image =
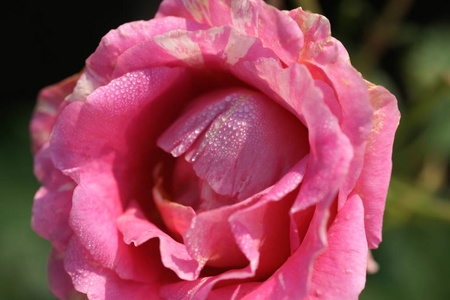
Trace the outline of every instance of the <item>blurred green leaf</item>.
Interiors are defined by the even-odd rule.
[[[428,102],[430,93],[432,93],[442,85],[449,87],[450,65],[450,27],[447,25],[435,25],[425,28],[417,28],[414,44],[410,52],[405,57],[404,66],[405,82],[408,88],[409,94],[412,100]]]

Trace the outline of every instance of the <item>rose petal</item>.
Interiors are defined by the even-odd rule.
[[[251,203],[242,202],[236,205],[202,213],[198,216],[208,215],[219,216],[218,212],[226,211],[229,221],[219,222],[213,223],[214,218],[204,218],[196,230],[204,229],[204,224],[209,226],[205,233],[201,232],[202,241],[206,240],[206,243],[201,243],[196,240],[198,245],[203,246],[198,248],[200,253],[205,253],[205,249],[213,252],[214,246],[223,237],[228,237],[229,233],[218,235],[213,234],[208,228],[216,228],[220,226],[226,229],[226,224],[230,222],[232,233],[241,250],[246,256],[250,263],[246,268],[228,271],[215,276],[200,278],[194,281],[170,284],[162,288],[162,295],[168,299],[193,299],[190,297],[195,297],[195,299],[205,299],[216,284],[230,280],[236,280],[249,278],[255,276],[259,263],[259,243],[257,239],[250,241],[251,235],[260,234],[261,229],[260,226],[267,226],[268,224],[263,224],[248,222],[240,218],[243,214],[247,217],[253,212],[264,211],[270,214],[268,210],[268,205],[282,199],[287,194],[294,190],[302,180],[305,166],[309,159],[305,158],[293,168],[274,186],[269,188]],[[270,268],[270,256],[264,265],[265,270],[259,275],[263,276]],[[270,247],[265,247],[264,252],[265,257],[271,251]],[[277,233],[277,227],[274,225],[272,229],[268,228],[272,233]],[[227,290],[237,289],[236,285],[232,284]],[[277,240],[277,236],[272,236],[271,241]],[[234,241],[227,241],[229,248]],[[211,243],[203,236],[213,239]],[[272,245],[268,240],[268,246],[276,246],[276,244]],[[255,288],[260,283],[254,283]],[[249,293],[250,288],[244,292]],[[262,260],[267,260],[264,256]],[[288,229],[286,233],[288,236]]]
[[[112,175],[105,170],[100,172],[92,172],[93,178],[84,174],[80,184],[75,190],[73,197],[73,204],[70,216],[70,225],[78,239],[90,253],[94,260],[98,262],[103,267],[116,271],[117,275],[124,279],[130,279],[142,282],[149,282],[153,279],[148,271],[152,264],[152,258],[141,255],[135,251],[135,247],[124,244],[118,231],[116,221],[118,217],[122,212],[120,201],[117,196],[117,187]]]
[[[35,172],[36,176],[43,185],[37,192],[34,199],[31,224],[33,229],[41,236],[51,241],[54,247],[60,251],[65,251],[67,243],[72,233],[68,220],[70,211],[72,204],[72,196],[75,184],[70,178],[62,174],[62,172],[54,167],[50,157],[50,153],[47,142],[35,156]]]
[[[326,222],[329,212],[329,203],[321,202],[316,205],[315,211],[306,235],[301,245],[274,274],[254,290],[245,295],[242,299],[269,299],[273,300],[286,298],[287,299],[302,299],[308,294],[308,290],[310,274],[311,267],[314,259],[323,248],[326,242],[326,234],[325,232]]]
[[[259,282],[247,282],[245,283],[237,284],[229,286],[217,288],[218,289],[213,289],[208,295],[208,299],[225,299],[236,300],[241,299],[241,297],[259,285]]]
[[[316,203],[321,202],[329,203],[334,197],[345,177],[348,171],[349,163],[353,156],[353,150],[347,137],[343,134],[336,118],[328,107],[324,102],[323,98],[309,96],[303,99],[300,110],[308,129],[309,138],[309,142],[311,150],[307,172],[298,197],[292,208],[293,213],[304,209]]]
[[[82,295],[81,295],[76,291],[72,283],[71,278],[64,268],[64,259],[65,255],[57,250],[53,248],[49,260],[48,266],[49,288],[54,295],[60,299],[77,299],[78,296],[80,300]]]
[[[35,107],[30,125],[30,129],[32,140],[32,145],[33,153],[36,154],[39,149],[48,141],[58,114],[59,108],[62,102],[63,102],[67,95],[71,93],[75,86],[75,84],[80,75],[76,74],[58,83],[42,89],[39,94],[36,107]]]
[[[228,219],[233,213],[259,200],[262,192],[245,201],[229,206],[224,206],[220,208],[207,211],[198,214],[191,224],[191,226],[186,232],[184,238],[184,243],[192,257],[202,265],[207,264],[214,267],[239,268],[247,265],[248,261],[239,248],[235,241]]]
[[[254,275],[253,271],[249,267],[245,267],[247,268],[236,270],[231,270],[223,273],[217,276],[206,277],[206,276],[193,281],[182,281],[174,283],[164,285],[161,289],[161,295],[163,299],[172,300],[189,300],[191,299],[202,300],[206,299],[211,291],[215,284],[221,281],[245,279],[250,277]]]
[[[166,0],[161,5],[156,16],[158,18],[169,16],[176,16],[183,17],[204,24],[217,27],[228,25],[236,29],[240,35],[254,37],[258,38],[262,43],[264,47],[272,49],[277,55],[282,60],[287,64],[291,64],[295,62],[300,51],[303,45],[303,36],[297,25],[287,15],[262,1],[236,0],[228,1],[223,0],[215,1],[183,0]],[[279,30],[272,30],[275,28]]]
[[[292,209],[293,213],[304,209],[321,201],[331,201],[348,171],[348,165],[353,155],[352,147],[347,137],[342,131],[336,117],[325,102],[321,89],[317,87],[309,71],[304,65],[298,64],[284,68],[275,60],[268,58],[261,58],[255,61],[251,61],[248,56],[241,60],[231,71],[238,77],[257,88],[288,109],[302,121],[308,131],[310,155],[307,174],[301,188],[299,196]]]
[[[289,212],[296,195],[293,191],[298,187],[304,176],[308,162],[308,155],[298,163],[272,187],[262,197],[257,203],[246,208],[241,209],[233,214],[229,219],[235,239],[241,250],[247,257],[253,270],[257,272],[258,277],[264,278],[273,273],[286,260],[290,253]]]
[[[160,242],[160,250],[162,262],[166,268],[168,268],[174,271],[180,279],[187,280],[193,280],[198,278],[200,271],[203,266],[198,264],[189,254],[184,245],[176,241],[147,220],[139,208],[136,203],[132,203],[125,213],[118,219],[118,227],[124,236],[125,243],[129,244],[134,243],[135,246],[139,246],[151,239],[158,238]]]
[[[347,196],[351,191],[361,171],[366,141],[372,125],[371,121],[372,109],[370,105],[368,92],[364,81],[360,74],[351,66],[347,52],[341,43],[335,39],[331,37],[330,25],[327,19],[321,15],[304,12],[301,8],[293,10],[288,14],[297,22],[304,33],[305,37],[305,46],[299,57],[298,61],[306,64],[315,78],[319,78],[331,86],[335,92],[341,108],[342,116],[340,120],[342,131],[349,139],[353,147],[353,158],[351,162],[350,169],[340,190],[339,201],[339,209],[343,204]]]
[[[141,265],[134,263],[140,259],[133,257],[132,247],[124,245],[117,229],[116,220],[122,214],[124,206],[133,198],[144,203],[150,196],[151,188],[147,190],[145,182],[151,183],[151,166],[157,162],[155,140],[165,126],[164,122],[150,118],[146,114],[150,110],[154,113],[158,111],[165,111],[168,117],[177,113],[176,106],[185,99],[176,90],[167,92],[168,88],[178,84],[184,88],[186,84],[183,71],[178,69],[160,68],[149,71],[139,71],[114,80],[108,85],[98,89],[84,102],[72,102],[62,112],[53,134],[50,147],[56,166],[78,183],[73,198],[73,204],[70,217],[70,224],[80,241],[90,252],[94,259],[105,267],[116,270],[120,276],[127,279],[144,280],[149,279],[145,275],[146,264]]]
[[[179,156],[186,151],[186,160],[192,162],[196,174],[208,183],[216,193],[236,198],[241,201],[273,184],[309,151],[305,128],[295,117],[263,95],[252,90],[233,88],[226,90],[220,90],[204,95],[170,127],[158,140],[158,145],[175,156]]]
[[[369,91],[374,112],[372,119],[374,124],[369,137],[364,158],[364,166],[355,188],[357,192],[363,200],[365,215],[365,222],[367,239],[370,248],[377,248],[381,240],[381,235],[382,221],[386,197],[388,189],[392,166],[392,149],[395,132],[399,123],[400,115],[395,97],[382,87],[373,85],[368,82]]]
[[[153,192],[153,198],[160,214],[164,222],[167,227],[177,238],[181,239],[186,231],[190,226],[193,219],[196,215],[194,209],[189,206],[185,206],[181,204],[167,200],[162,196],[161,187],[162,182],[158,182],[156,187],[154,187]]]
[[[204,71],[210,72],[209,79],[214,76],[216,68],[227,70],[227,68],[231,68],[238,62],[247,56],[253,59],[257,57],[270,57],[278,61],[280,60],[271,49],[262,47],[261,41],[254,38],[241,35],[233,28],[224,26],[222,27],[216,27],[206,30],[200,30],[193,32],[181,30],[175,30],[156,36],[152,39],[141,43],[124,52],[118,59],[116,68],[113,75],[114,77],[118,77],[128,72],[145,68],[149,68],[157,66],[172,66],[191,67],[198,69],[208,66]]]
[[[157,278],[150,283],[142,283],[120,278],[113,272],[109,269],[101,267],[90,254],[88,250],[81,245],[77,239],[73,237],[68,247],[64,263],[65,269],[72,278],[73,283],[76,290],[87,295],[90,300],[96,300],[107,299],[111,300],[132,299],[158,299],[159,288],[164,282],[165,277],[161,277],[161,267],[154,267],[147,270],[150,273],[154,274],[150,277]]]
[[[112,30],[106,35],[102,39],[97,49],[86,61],[86,70],[82,75],[73,92],[68,99],[71,101],[84,101],[90,93],[94,91],[95,89],[108,83],[113,79],[118,77],[112,76],[120,55],[127,50],[157,35],[177,29],[190,30],[195,30],[204,29],[207,27],[181,18],[169,17],[164,19],[154,19],[147,21],[139,21],[127,23],[114,30]]]
[[[367,263],[367,246],[364,228],[364,210],[361,199],[357,194],[353,193],[339,212],[327,233],[328,243],[326,250],[317,257],[314,263],[311,281],[310,294],[309,299],[357,299],[365,284],[365,280]]]

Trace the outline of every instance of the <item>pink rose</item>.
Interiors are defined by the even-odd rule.
[[[300,10],[280,11],[259,0],[231,1],[165,0],[154,19],[126,24],[108,33],[88,60],[82,73],[41,91],[31,125],[35,158],[35,172],[42,185],[35,197],[32,226],[43,237],[51,241],[53,248],[49,264],[50,289],[60,299],[70,299],[81,293],[93,299],[355,299],[364,288],[369,248],[376,248],[380,242],[383,211],[390,176],[392,143],[399,118],[396,99],[385,89],[365,81],[351,65],[346,51],[340,42],[330,36],[330,25],[325,17]]]

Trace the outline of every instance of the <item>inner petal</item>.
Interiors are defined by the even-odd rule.
[[[261,93],[253,90],[242,88],[228,88],[207,93],[194,100],[188,108],[158,139],[158,146],[175,157],[179,157],[183,155],[185,160],[192,165],[193,170],[199,179],[199,195],[202,203],[210,199],[216,203],[221,202],[228,205],[232,202],[241,201],[277,182],[293,165],[309,152],[309,146],[306,129],[300,121],[289,112]],[[204,208],[213,208],[217,206],[204,203]],[[184,176],[175,172],[174,179],[178,176]]]

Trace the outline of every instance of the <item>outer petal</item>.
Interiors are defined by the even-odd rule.
[[[369,137],[364,160],[364,164],[362,172],[357,182],[355,189],[363,200],[365,215],[365,222],[367,238],[370,248],[377,248],[381,240],[381,235],[382,221],[386,197],[391,173],[392,163],[391,159],[394,137],[400,117],[395,97],[384,88],[368,83],[369,91],[371,98],[371,102],[374,112],[372,119],[374,124]]]
[[[111,300],[134,299],[159,299],[158,294],[159,288],[163,283],[163,275],[160,280],[157,276],[151,283],[141,283],[133,281],[121,279],[113,272],[109,269],[101,267],[84,247],[78,241],[75,236],[71,241],[68,248],[65,259],[65,268],[71,277],[76,290],[87,295],[90,300],[102,300],[106,299]],[[154,266],[147,271],[157,273],[163,270],[162,266]]]
[[[60,105],[64,100],[73,90],[80,75],[76,74],[54,85],[45,88],[39,93],[37,105],[36,105],[30,125],[30,129],[32,138],[32,145],[33,153],[36,154],[39,149],[50,139],[50,135],[53,129],[54,124],[57,117]]]
[[[257,58],[271,57],[275,60],[279,61],[279,59],[272,50],[263,47],[260,40],[253,37],[242,36],[237,30],[228,26],[223,26],[202,30],[194,31],[176,30],[162,34],[133,47],[126,51],[118,58],[117,65],[112,76],[117,77],[131,71],[158,66],[176,66],[189,67],[202,70],[206,72],[210,72],[209,79],[217,73],[210,70],[220,70],[227,71],[239,62],[250,57],[253,61]],[[205,90],[203,86],[201,90]]]
[[[154,19],[147,21],[138,21],[125,24],[115,30],[111,30],[108,34],[103,37],[97,49],[86,61],[86,72],[84,72],[77,84],[74,91],[69,97],[69,101],[84,101],[90,93],[100,86],[107,84],[114,78],[112,75],[117,63],[118,57],[124,52],[130,48],[152,38],[156,35],[162,34],[176,29],[193,30],[205,29],[206,26],[181,18],[173,17],[169,17],[162,19]]]
[[[318,256],[314,263],[311,281],[310,294],[309,299],[357,299],[365,284],[368,251],[367,246],[364,227],[364,210],[361,199],[357,194],[353,193],[339,212],[327,233],[328,239],[328,244],[325,251]]]
[[[69,239],[72,234],[72,230],[69,226],[69,214],[72,204],[72,196],[75,184],[70,178],[62,174],[62,172],[54,167],[50,157],[50,153],[47,142],[35,156],[35,172],[36,176],[43,185],[36,193],[33,205],[32,214],[32,219],[31,224],[33,229],[41,236],[51,241],[54,247],[60,251],[64,252]]]
[[[83,295],[79,294],[75,289],[72,283],[71,278],[64,268],[64,259],[65,255],[53,248],[49,260],[48,266],[49,288],[54,295],[59,299],[66,300],[77,299],[81,300]]]
[[[261,0],[252,1],[250,0],[209,0],[205,1],[195,0],[166,0],[161,5],[156,17],[175,16],[183,17],[204,24],[217,27],[221,26],[228,25],[236,29],[240,35],[255,37],[259,39],[265,47],[273,50],[281,60],[287,64],[291,64],[295,62],[303,44],[303,36],[297,25],[287,15],[273,7],[268,5]]]
[[[366,141],[369,132],[371,127],[371,121],[372,109],[370,105],[366,84],[361,76],[351,65],[346,51],[340,42],[331,37],[330,25],[327,19],[323,16],[304,12],[301,8],[292,11],[289,14],[299,25],[305,35],[305,46],[300,55],[298,61],[306,64],[313,75],[315,79],[319,79],[331,86],[335,93],[340,105],[342,116],[340,120],[343,133],[348,137],[353,147],[354,154],[347,177],[340,190],[339,201],[339,208],[343,205],[347,196],[351,191],[361,171]]]

